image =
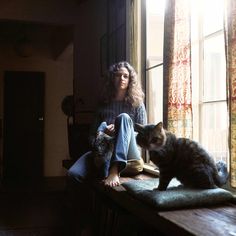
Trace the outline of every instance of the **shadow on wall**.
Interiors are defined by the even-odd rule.
[[[81,155],[90,150],[89,145],[88,139],[90,126],[89,124],[76,124],[74,121],[74,96],[72,95],[67,95],[63,100],[61,104],[61,108],[63,112],[67,117],[67,131],[68,137],[69,153],[70,157],[74,163]]]

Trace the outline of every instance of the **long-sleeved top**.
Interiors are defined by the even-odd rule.
[[[90,136],[94,136],[97,131],[98,126],[104,121],[109,125],[110,124],[114,124],[116,118],[119,114],[123,113],[127,113],[131,118],[134,123],[145,124],[147,123],[147,116],[145,107],[143,103],[139,106],[137,107],[133,107],[123,101],[112,101],[111,103],[101,106],[97,111],[95,117],[95,119],[91,127],[90,134]]]

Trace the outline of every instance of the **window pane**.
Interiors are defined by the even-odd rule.
[[[163,45],[164,23],[164,9],[165,1],[163,0],[146,0],[146,25],[147,35],[146,40],[147,46],[146,48],[147,58],[150,59],[150,62],[147,66],[149,67],[154,66],[154,62],[158,64],[163,62]]]
[[[146,83],[147,89],[147,98],[148,122],[151,123],[155,124],[163,120],[163,66],[160,66],[147,71],[147,85]]]
[[[222,34],[205,40],[204,47],[204,72],[203,95],[203,100],[206,101],[222,100],[226,100],[226,85],[225,56],[224,39],[223,32]]]
[[[202,109],[202,122],[201,143],[216,160],[223,160],[227,163],[228,149],[227,141],[228,139],[228,132],[227,134],[228,129],[227,120],[228,120],[227,113],[227,107],[226,102],[217,102],[219,103],[215,103],[203,104]]]
[[[208,35],[220,30],[223,29],[223,14],[224,4],[224,0],[204,0],[203,3],[204,8],[203,15],[203,20],[204,28],[203,26],[204,34],[204,35]]]

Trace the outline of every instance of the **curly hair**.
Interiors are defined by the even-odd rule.
[[[110,67],[107,74],[105,84],[103,88],[102,98],[102,102],[107,103],[111,102],[114,98],[116,94],[116,89],[114,85],[114,83],[115,73],[121,69],[121,68],[125,68],[128,70],[129,74],[129,83],[125,99],[126,102],[134,107],[137,107],[143,102],[144,98],[144,94],[142,90],[141,86],[137,78],[137,74],[135,70],[129,63],[125,61],[121,61],[110,66]]]

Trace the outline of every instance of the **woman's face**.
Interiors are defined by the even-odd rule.
[[[127,90],[129,83],[129,71],[124,67],[122,67],[115,73],[114,78],[114,84],[117,91],[122,90]]]

